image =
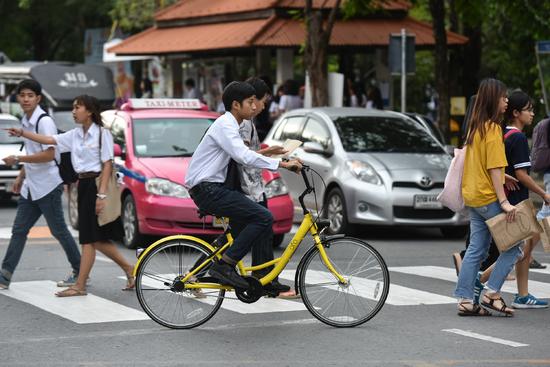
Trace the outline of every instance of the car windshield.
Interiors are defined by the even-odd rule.
[[[342,116],[334,119],[335,125],[337,129],[345,151],[350,152],[373,152],[396,153],[444,153],[443,149],[429,133],[415,122],[409,119],[388,117],[370,116]]]
[[[156,119],[135,119],[133,122],[133,131],[135,155],[139,157],[162,157],[185,156],[189,157],[193,154],[205,132],[213,120],[205,118],[158,118]]]
[[[72,114],[72,111],[58,111],[53,113],[53,118],[55,123],[58,130],[65,132],[77,127]]]
[[[0,144],[18,144],[23,142],[23,140],[19,137],[10,137],[8,133],[5,129],[14,127],[18,128],[22,127],[21,126],[18,121],[12,120],[8,120],[0,119]]]

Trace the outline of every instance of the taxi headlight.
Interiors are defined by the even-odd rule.
[[[268,199],[274,197],[284,195],[288,193],[288,189],[282,178],[276,178],[271,181],[265,185],[265,190],[266,196]]]
[[[154,195],[174,197],[181,198],[190,198],[188,191],[184,186],[165,179],[159,178],[151,178],[146,181],[145,186],[147,192]]]

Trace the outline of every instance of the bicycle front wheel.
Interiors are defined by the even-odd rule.
[[[299,279],[299,290],[306,308],[319,320],[334,327],[353,327],[364,323],[376,315],[383,306],[388,294],[390,281],[387,267],[382,257],[372,246],[360,240],[348,237],[330,240],[326,243],[324,248],[331,264],[346,281],[342,283],[336,277],[327,267],[322,259],[318,248],[306,254],[303,260],[303,266]]]
[[[183,289],[183,285],[179,280],[195,267],[203,262],[212,253],[208,248],[199,243],[177,239],[168,241],[149,252],[142,261],[137,271],[136,278],[136,291],[139,302],[145,312],[156,322],[167,327],[177,329],[186,329],[198,326],[209,320],[219,309],[224,299],[225,289]],[[204,276],[208,267],[195,276],[199,277]]]

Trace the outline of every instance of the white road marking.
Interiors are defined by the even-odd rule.
[[[550,264],[548,263],[542,263],[542,265],[546,265],[546,269],[529,269],[530,273],[531,272],[546,274],[550,274]]]
[[[388,296],[385,303],[399,306],[410,305],[446,304],[456,303],[456,299],[450,297],[402,286],[391,283]],[[374,300],[377,282],[365,278],[353,277],[353,285],[358,293],[365,296],[364,298]],[[318,271],[313,271],[308,279],[311,282],[318,282],[322,283],[327,281],[326,273]],[[279,277],[285,279],[294,280],[295,271],[284,270]]]
[[[307,310],[300,300],[295,301],[276,298],[267,298],[263,297],[251,304],[247,304],[237,299],[225,298],[220,308],[243,314],[270,313],[277,312],[300,311],[305,311]],[[144,278],[143,283],[147,286],[153,288],[167,288],[160,281],[149,278]],[[217,299],[213,297],[203,298],[204,299],[196,298],[194,299],[198,301],[213,304]],[[234,292],[226,292],[226,297],[236,297]],[[170,278],[175,277],[164,273],[161,277]],[[120,277],[118,278],[125,279],[124,277]]]
[[[84,296],[61,298],[54,295],[55,292],[60,290],[54,281],[30,281],[28,282],[19,282],[11,283],[8,290],[0,291],[0,295],[3,295],[27,303],[51,313],[67,319],[79,324],[84,324],[125,321],[146,320],[150,319],[145,313],[91,294]]]
[[[493,337],[459,329],[443,329],[442,331],[456,334],[477,339],[491,342],[505,345],[513,347],[522,347],[529,346],[529,344],[526,344],[507,340]]]
[[[11,239],[12,233],[12,228],[10,227],[0,227],[0,239]],[[69,231],[74,238],[78,238],[79,234],[79,232],[78,231],[73,229],[72,227],[68,226]],[[52,237],[51,238],[52,240],[56,240]]]
[[[408,267],[392,267],[388,269],[391,271],[437,279],[453,282],[457,281],[455,269],[435,266],[410,266]],[[529,292],[541,298],[550,298],[550,284],[544,282],[529,280]],[[503,292],[515,294],[517,293],[517,284],[515,280],[511,280],[505,282],[502,288]]]

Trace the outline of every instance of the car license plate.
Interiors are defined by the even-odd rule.
[[[441,203],[437,199],[437,195],[415,195],[414,198],[414,208],[417,209],[442,209],[443,207]]]
[[[229,220],[228,218],[224,218],[214,217],[213,220],[213,227],[221,228],[224,227],[224,221],[226,226],[229,222]]]

